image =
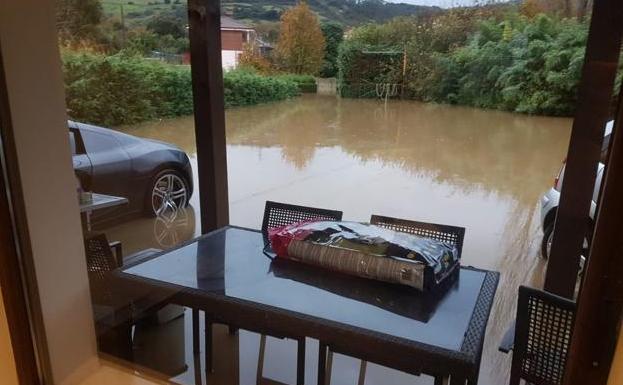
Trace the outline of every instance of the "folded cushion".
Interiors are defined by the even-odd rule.
[[[453,245],[436,240],[394,231],[373,225],[354,222],[332,221],[305,221],[286,226],[269,230],[269,238],[273,251],[280,257],[327,268],[335,271],[388,282],[407,285],[422,290],[426,290],[440,283],[460,264],[457,250]]]

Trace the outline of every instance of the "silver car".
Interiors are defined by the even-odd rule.
[[[544,235],[541,245],[541,253],[542,257],[547,259],[550,253],[555,220],[560,198],[560,193],[564,177],[565,165],[564,161],[557,177],[555,178],[553,186],[541,199],[541,222]],[[602,148],[601,161],[598,166],[596,181],[594,187],[593,194],[589,216],[592,224],[594,219],[594,215],[596,210],[596,204],[599,193],[604,170],[604,163],[606,158],[614,121],[607,122]],[[589,246],[589,238],[588,235],[584,242],[584,248],[583,255],[585,255]]]

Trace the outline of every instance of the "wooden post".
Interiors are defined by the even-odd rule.
[[[188,0],[189,30],[193,92],[195,129],[198,164],[200,206],[201,210],[201,226],[203,234],[229,224],[227,170],[223,83],[221,57],[220,0]]]
[[[605,126],[609,112],[615,76],[617,70],[623,21],[623,2],[619,0],[604,0],[595,2],[589,33],[585,59],[578,97],[578,104],[572,130],[564,178],[554,231],[551,254],[549,258],[544,288],[548,291],[567,298],[573,298],[579,263],[579,259],[585,236],[590,235],[589,214]]]
[[[619,327],[623,311],[623,154],[623,91],[619,97],[619,106],[611,141],[608,159],[604,173],[603,186],[597,214],[596,226],[588,264],[579,298],[574,328],[564,381],[564,385],[583,384],[606,385],[616,345]]]

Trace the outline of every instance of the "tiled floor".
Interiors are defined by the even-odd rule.
[[[7,385],[17,385],[17,376],[10,340],[6,315],[2,298],[2,293],[0,289],[0,384]]]
[[[161,381],[151,378],[149,379],[142,375],[127,370],[118,366],[104,361],[98,370],[81,382],[80,385],[109,385],[113,384],[120,385],[158,385],[165,384],[167,381]]]

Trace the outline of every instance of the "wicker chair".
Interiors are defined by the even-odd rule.
[[[85,239],[85,250],[90,290],[93,308],[98,344],[102,351],[128,360],[132,360],[132,326],[137,322],[147,318],[157,316],[159,311],[168,304],[167,298],[155,293],[138,292],[125,287],[120,287],[118,282],[111,282],[110,272],[122,266],[124,260],[120,242],[109,242],[105,234],[97,234],[89,233]],[[126,258],[134,261],[148,257],[159,250],[155,249],[147,249]]]
[[[515,330],[510,385],[518,385],[521,379],[535,385],[551,385],[562,384],[566,361],[569,351],[576,306],[574,302],[547,292],[523,286],[519,286],[517,314]]]
[[[300,221],[318,219],[322,220],[337,221],[341,221],[343,214],[341,211],[294,205],[270,201],[266,201],[265,209],[261,228],[264,240],[266,246],[268,243],[268,231],[274,228],[289,225]]]
[[[437,240],[449,243],[457,247],[460,259],[465,233],[465,228],[461,227],[414,221],[378,215],[372,215],[370,219],[370,224],[401,232],[412,234]],[[362,359],[360,366],[358,384],[363,385],[365,381],[365,377],[367,366],[367,362]],[[329,347],[327,362],[327,378],[326,383],[330,385],[331,367],[332,367],[333,353]],[[443,378],[439,377],[435,377],[435,384],[442,384]]]
[[[131,334],[132,318],[131,301],[123,296],[115,285],[111,283],[109,273],[120,266],[120,253],[115,254],[104,234],[88,235],[85,241],[86,261],[98,343],[100,350],[113,355],[128,359],[132,359],[132,345]]]
[[[460,259],[462,254],[462,250],[465,234],[465,228],[461,227],[423,222],[414,221],[376,215],[372,215],[370,219],[371,224],[397,231],[408,233],[449,243],[457,247]]]
[[[284,226],[306,220],[311,220],[315,219],[341,221],[343,214],[341,211],[294,205],[270,201],[266,201],[264,215],[262,225],[262,232],[264,239],[265,245],[268,245],[268,231],[274,228]],[[305,346],[305,340],[304,338],[297,341],[297,384],[303,384],[304,378]],[[257,376],[258,380],[263,379],[263,370],[264,354],[266,342],[266,335],[262,334],[260,341],[260,351],[258,363],[258,372]]]

